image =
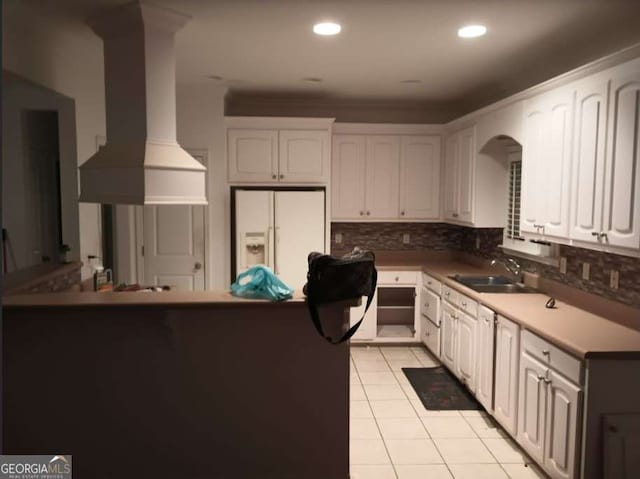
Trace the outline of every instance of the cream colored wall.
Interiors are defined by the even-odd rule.
[[[226,139],[224,121],[226,88],[209,85],[177,85],[177,140],[184,149],[208,149],[207,194],[208,199],[206,261],[206,283],[208,289],[228,289],[230,282],[230,198],[227,178]]]
[[[70,23],[50,15],[43,17],[23,2],[10,1],[4,2],[3,37],[3,68],[75,100],[77,150],[78,164],[82,163],[96,151],[96,135],[105,136],[105,109],[102,41],[86,27]],[[99,207],[93,204],[79,204],[80,252],[72,252],[74,258],[88,263],[87,255],[101,255],[101,231]],[[84,267],[82,271],[84,278],[90,274],[90,268]]]

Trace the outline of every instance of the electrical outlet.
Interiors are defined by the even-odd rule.
[[[565,257],[560,257],[559,261],[559,265],[560,273],[562,274],[566,274],[567,272],[567,258]]]
[[[403,234],[403,238],[402,240],[403,244],[410,244],[410,235],[409,233],[405,233]]]
[[[336,233],[335,236],[335,243],[338,244],[342,244],[343,239],[343,235],[340,233]]]
[[[475,249],[480,249],[480,239],[479,235],[476,235],[475,242]]]
[[[590,264],[585,262],[584,264],[583,262],[582,273],[582,279],[585,280],[589,280],[590,274]]]
[[[619,272],[616,270],[611,270],[610,275],[610,288],[616,290],[618,289],[619,285]]]

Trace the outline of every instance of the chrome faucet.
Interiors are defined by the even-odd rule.
[[[499,263],[507,270],[513,275],[520,279],[521,267],[514,259],[510,258],[506,258],[506,260],[493,259],[490,264],[494,266]]]

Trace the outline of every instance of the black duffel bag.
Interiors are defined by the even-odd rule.
[[[308,265],[307,283],[302,290],[307,297],[307,303],[312,321],[319,334],[332,344],[340,344],[353,336],[361,324],[374,296],[377,283],[377,272],[375,266],[375,255],[370,251],[361,250],[356,247],[352,252],[342,257],[337,257],[315,252],[308,254]],[[367,296],[366,306],[362,318],[347,331],[339,340],[335,341],[324,333],[319,317],[317,305],[351,299],[361,298]]]

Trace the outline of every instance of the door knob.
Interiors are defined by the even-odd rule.
[[[202,263],[198,262],[196,262],[194,266],[195,270],[199,270],[202,269]]]

